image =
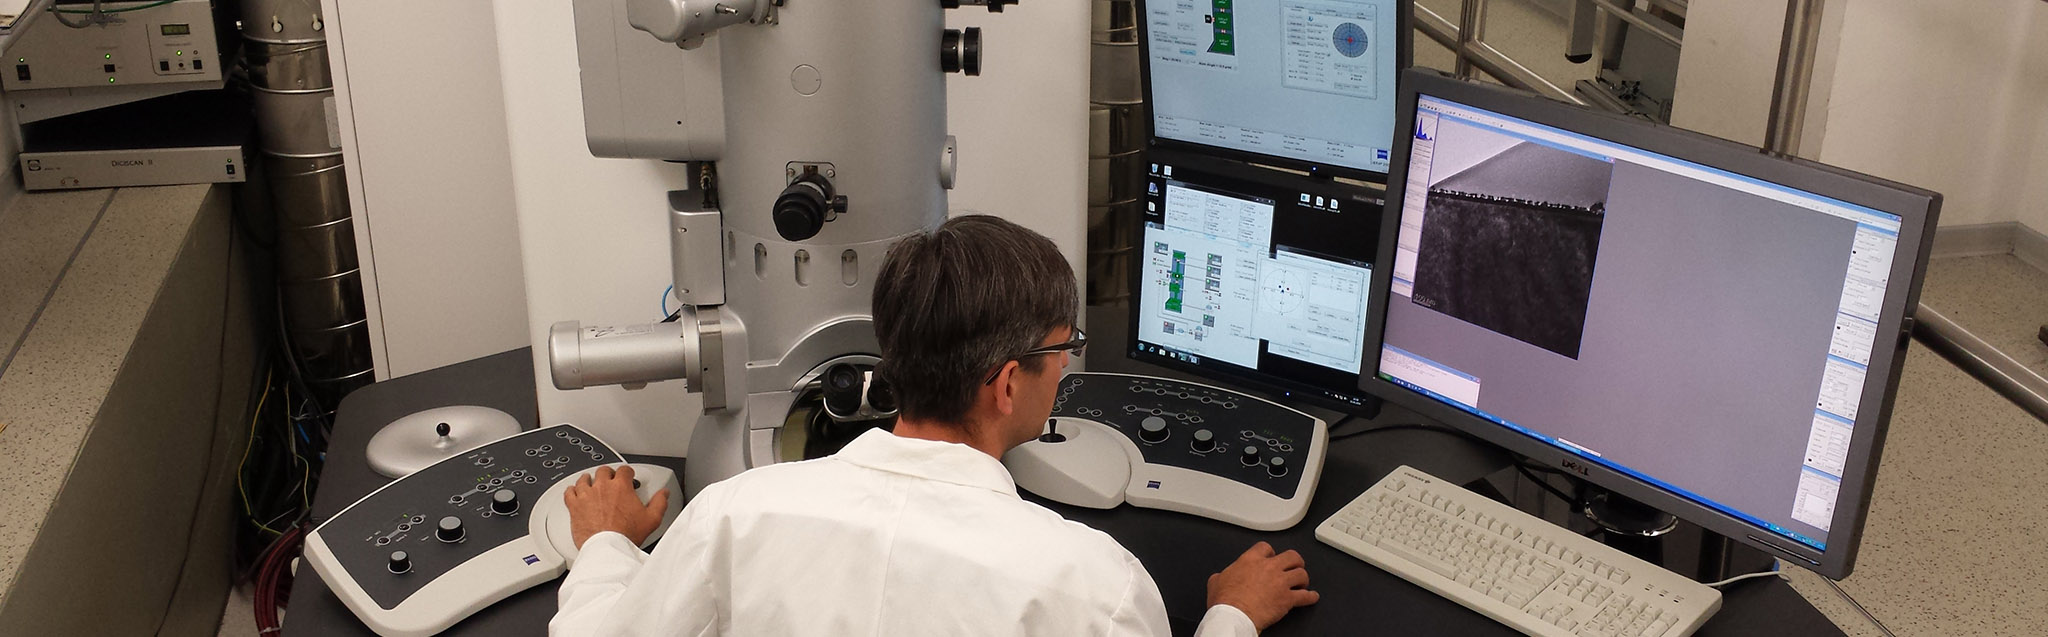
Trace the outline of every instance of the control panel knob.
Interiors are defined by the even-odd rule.
[[[1165,441],[1168,437],[1168,432],[1165,420],[1157,416],[1149,416],[1141,422],[1140,438],[1144,441],[1150,443],[1159,443]]]
[[[448,543],[458,542],[464,538],[465,532],[461,519],[455,516],[445,516],[438,522],[436,536],[440,541]]]
[[[1242,448],[1240,459],[1245,466],[1253,466],[1261,463],[1259,448],[1250,444]]]
[[[405,573],[411,570],[411,566],[407,552],[402,551],[394,551],[389,555],[388,568],[392,573]]]
[[[1205,429],[1201,429],[1193,432],[1191,444],[1194,451],[1206,453],[1212,451],[1216,448],[1216,444],[1214,440],[1214,434],[1209,430]]]
[[[516,493],[509,489],[500,489],[493,493],[491,507],[493,512],[500,515],[511,515],[519,510],[519,501]]]
[[[1288,469],[1284,458],[1280,457],[1275,457],[1267,460],[1267,470],[1270,476],[1275,477],[1282,477],[1288,474]]]

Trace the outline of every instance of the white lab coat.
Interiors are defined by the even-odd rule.
[[[559,611],[548,627],[552,636],[603,635],[917,636],[924,635],[1168,635],[1167,615],[1157,585],[1137,559],[1108,536],[1018,497],[1011,475],[996,459],[964,445],[904,438],[874,429],[829,458],[759,468],[707,488],[687,506],[650,556],[619,534],[608,532],[591,536],[559,590]],[[1208,610],[1197,633],[1205,637],[1257,635],[1249,618],[1236,608],[1219,605]]]

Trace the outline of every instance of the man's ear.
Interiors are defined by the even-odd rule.
[[[1016,409],[1016,381],[1022,370],[1019,361],[1010,361],[1005,363],[993,384],[997,411],[1004,416],[1012,415]]]

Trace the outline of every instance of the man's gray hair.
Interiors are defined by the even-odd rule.
[[[908,237],[890,248],[873,291],[873,318],[883,360],[876,371],[893,385],[902,415],[920,420],[962,424],[984,379],[1000,365],[1035,347],[1056,328],[1074,326],[1079,302],[1073,270],[1050,239],[1016,224],[993,216],[973,215],[954,218],[932,231]],[[1034,373],[1042,371],[1046,356],[1019,361]]]

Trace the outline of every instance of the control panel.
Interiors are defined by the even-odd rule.
[[[1226,389],[1163,378],[1105,373],[1071,373],[1063,379],[1044,435],[1015,449],[1003,458],[1022,487],[1044,497],[1071,504],[1104,508],[1123,502],[1202,515],[1262,530],[1285,528],[1302,519],[1320,473],[1327,433],[1324,421],[1291,408]],[[1115,466],[1120,455],[1126,465]]]
[[[208,0],[184,0],[156,6],[149,1],[107,2],[100,5],[109,21],[80,29],[69,28],[49,16],[42,16],[8,46],[5,53],[12,68],[0,74],[0,88],[8,92],[33,90],[195,82],[218,82],[222,79],[212,5]],[[67,11],[91,11],[91,4],[65,4],[58,7]],[[83,14],[67,14],[63,17],[77,22],[88,17]]]
[[[561,485],[591,469],[624,461],[607,445],[572,425],[562,424],[512,435],[438,462],[378,489],[317,527],[307,538],[306,557],[317,573],[366,624],[382,635],[433,634],[505,596],[561,575],[568,560],[545,536],[550,522],[566,529],[566,510],[543,495],[561,498]],[[673,499],[666,515],[670,521],[681,508],[680,493],[670,470],[637,464],[636,485],[643,500],[664,487]]]

